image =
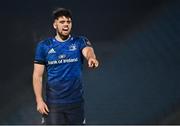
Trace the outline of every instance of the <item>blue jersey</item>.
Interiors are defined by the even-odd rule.
[[[34,63],[40,64],[44,64],[46,68],[48,80],[46,86],[46,99],[47,103],[54,104],[66,104],[79,102],[83,101],[83,97],[82,78],[82,68],[83,60],[82,49],[87,46],[91,46],[86,38],[82,36],[78,37],[71,37],[66,40],[67,41],[61,42],[58,41],[54,38],[50,38],[41,42],[37,45]]]

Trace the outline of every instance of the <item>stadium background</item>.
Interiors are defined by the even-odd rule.
[[[0,23],[0,40],[1,44],[0,53],[0,110],[0,124],[40,124],[40,115],[36,110],[36,105],[32,88],[32,75],[34,50],[38,41],[50,36],[53,36],[54,32],[52,26],[51,13],[54,8],[59,7],[65,7],[71,9],[73,14],[73,34],[87,36],[92,43],[100,63],[100,67],[96,70],[89,70],[84,64],[84,82],[86,105],[86,119],[88,124],[180,124],[180,81],[179,77],[180,73],[180,15],[179,0],[113,0],[109,1],[99,0],[76,0],[72,1],[68,0],[33,0],[29,1],[19,0],[13,1],[7,0],[0,3],[0,14],[1,18]]]

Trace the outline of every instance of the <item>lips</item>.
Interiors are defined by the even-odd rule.
[[[68,27],[65,27],[61,30],[66,31],[70,30],[69,29]]]

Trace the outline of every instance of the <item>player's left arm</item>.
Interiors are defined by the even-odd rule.
[[[96,54],[95,56],[94,49],[92,47],[86,46],[87,47],[83,48],[82,52],[83,56],[87,59],[88,63],[88,66],[91,68],[97,68],[99,65],[99,63],[97,59],[96,58]]]

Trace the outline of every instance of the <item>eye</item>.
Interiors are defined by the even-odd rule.
[[[64,24],[66,22],[64,21],[59,21],[59,23]]]
[[[68,24],[72,23],[70,22],[72,21],[67,21]]]

